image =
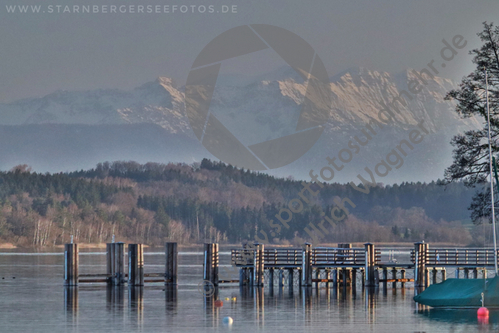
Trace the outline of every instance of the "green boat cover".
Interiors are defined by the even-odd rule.
[[[499,276],[489,279],[448,279],[438,284],[431,285],[422,292],[413,298],[417,303],[433,307],[464,308],[477,308],[482,306],[481,299],[481,293],[484,292],[484,305],[487,307],[499,307]]]

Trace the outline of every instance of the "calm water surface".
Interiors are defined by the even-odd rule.
[[[267,286],[263,290],[224,286],[219,289],[217,298],[224,302],[222,308],[213,307],[212,297],[207,298],[197,290],[202,276],[202,254],[200,248],[182,249],[179,255],[179,287],[173,290],[166,289],[161,283],[150,284],[142,288],[115,287],[107,288],[104,284],[81,285],[77,288],[65,289],[63,285],[63,250],[41,253],[21,253],[16,250],[0,252],[0,332],[233,332],[494,332],[499,330],[499,310],[492,310],[488,325],[478,324],[475,311],[439,310],[418,310],[412,299],[414,292],[411,283],[404,289],[380,288],[370,295],[359,288],[355,292],[349,289],[346,294],[322,287],[305,289],[296,287],[291,291],[286,287],[282,290],[276,287],[272,290]],[[96,252],[101,250],[80,250],[80,273],[105,273],[105,252]],[[164,271],[164,254],[161,249],[145,249],[145,273],[160,272]],[[235,320],[231,327],[225,326],[222,319],[229,315]],[[229,264],[229,252],[221,252],[221,263]]]

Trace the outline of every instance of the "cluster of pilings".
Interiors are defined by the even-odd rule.
[[[177,243],[166,243],[165,248],[166,260],[164,273],[144,273],[144,259],[143,244],[128,244],[128,272],[125,271],[126,264],[125,257],[125,244],[121,242],[106,244],[106,273],[86,274],[79,274],[79,253],[78,244],[65,244],[64,286],[76,286],[80,283],[94,283],[103,282],[109,285],[119,286],[126,284],[130,286],[142,286],[148,282],[163,282],[167,285],[177,285],[178,257]],[[159,277],[162,279],[145,279],[145,277],[152,278]]]

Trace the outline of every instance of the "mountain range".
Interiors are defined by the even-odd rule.
[[[193,163],[205,157],[215,159],[194,136],[184,110],[184,87],[178,86],[170,78],[160,77],[131,90],[101,89],[85,91],[58,91],[40,98],[28,98],[0,105],[0,169],[8,169],[18,164],[28,164],[38,172],[56,172],[92,168],[99,162],[118,160],[134,160],[138,162],[178,162]],[[365,167],[371,168],[388,154],[422,119],[429,132],[425,139],[404,157],[404,165],[377,181],[385,183],[408,181],[428,181],[443,177],[443,169],[450,165],[452,148],[449,142],[455,134],[482,126],[476,118],[462,118],[455,112],[453,103],[444,99],[447,92],[457,86],[449,79],[435,77],[427,80],[427,85],[405,106],[400,106],[395,122],[378,130],[376,135],[333,180],[340,182],[358,181],[357,174],[362,173],[366,176]],[[294,133],[307,85],[291,68],[281,68],[272,73],[253,77],[233,75],[218,78],[209,110],[246,146]],[[352,68],[330,77],[332,100],[330,116],[322,135],[312,149],[296,161],[284,167],[267,171],[277,176],[291,176],[297,179],[309,179],[309,170],[314,169],[316,173],[329,162],[325,158],[335,156],[370,122],[377,119],[381,101],[388,104],[403,90],[407,90],[408,81],[418,78],[411,69],[395,74],[360,68]]]

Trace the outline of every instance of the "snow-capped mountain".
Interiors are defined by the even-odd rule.
[[[70,170],[91,167],[102,160],[172,161],[190,163],[203,157],[213,158],[195,138],[185,114],[183,87],[176,86],[170,78],[161,77],[129,91],[102,89],[87,91],[58,91],[44,97],[25,99],[7,104],[0,104],[0,122],[2,143],[0,168],[6,169],[20,163],[26,163],[41,171]],[[246,146],[294,133],[307,84],[291,70],[284,68],[272,73],[256,77],[219,76],[209,110]],[[456,85],[446,78],[427,78],[427,83],[419,94],[413,96],[406,106],[399,104],[395,122],[380,133],[352,167],[336,180],[348,181],[365,167],[387,154],[398,141],[407,136],[406,130],[414,127],[423,119],[430,132],[429,139],[407,159],[415,162],[382,181],[425,180],[441,177],[443,170],[450,162],[450,138],[457,133],[480,125],[475,118],[460,119],[451,102],[444,100],[446,93]],[[353,68],[331,77],[332,106],[329,119],[322,136],[313,148],[299,160],[272,173],[305,177],[310,169],[327,165],[325,157],[334,155],[371,120],[377,120],[381,102],[389,103],[403,90],[407,90],[407,82],[418,78],[411,69],[395,75],[361,68]]]

